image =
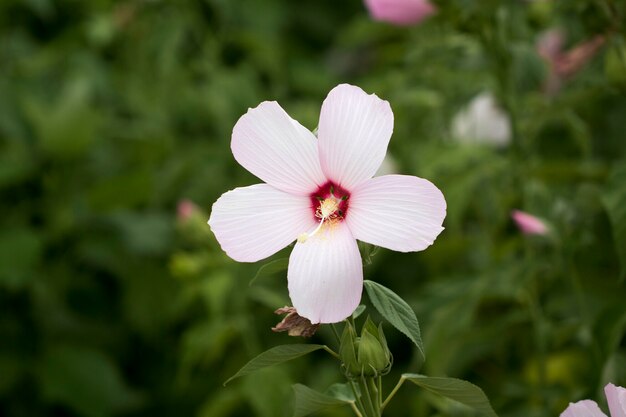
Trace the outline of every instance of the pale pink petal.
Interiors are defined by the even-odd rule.
[[[522,233],[529,235],[546,235],[548,232],[548,228],[546,224],[540,219],[532,215],[522,211],[518,210],[512,210],[511,216]]]
[[[443,229],[442,224],[446,214],[446,203],[443,195],[437,187],[427,180],[413,176],[397,175],[389,175],[373,178],[358,186],[351,194],[345,221],[356,239],[393,250],[404,252],[423,250],[432,244]]]
[[[321,231],[313,236],[303,243],[297,242],[289,260],[288,273],[288,287],[291,300],[299,315],[308,319],[313,323],[333,323],[341,321],[354,312],[361,298],[363,278],[362,262],[356,241],[344,223],[339,223]]]
[[[309,230],[316,225],[310,206],[309,197],[295,196],[276,189],[266,184],[257,184],[252,186],[237,188],[224,194],[215,202],[208,222],[223,250],[234,260],[242,262],[254,262],[265,258],[275,253],[296,239],[300,234]]]
[[[320,158],[323,171],[329,179],[348,190],[374,175],[383,160],[393,129],[393,114],[388,102],[380,99],[374,94],[368,95],[361,88],[345,84],[336,87],[329,93],[322,106],[318,130]]]
[[[366,5],[373,19],[399,25],[408,25],[418,23],[435,13],[436,9],[429,1],[425,0],[365,0]]]
[[[192,201],[188,199],[184,199],[179,201],[177,208],[177,216],[179,220],[183,221],[187,221],[193,214],[199,210],[198,206]]]
[[[283,191],[298,195],[309,195],[327,181],[320,167],[317,140],[312,133],[290,117],[276,102],[264,102],[255,108],[250,110],[239,119],[233,130],[231,148],[235,159],[250,172],[270,185]]]
[[[626,389],[622,387],[618,387],[611,383],[609,383],[604,388],[610,412],[612,417],[626,417]]]
[[[593,401],[589,400],[583,400],[575,403],[571,403],[560,415],[560,417],[607,417],[600,409],[597,404]]]

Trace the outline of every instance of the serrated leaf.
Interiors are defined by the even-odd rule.
[[[472,408],[490,417],[498,417],[493,409],[487,397],[481,388],[469,382],[455,378],[439,377],[429,377],[417,374],[402,374],[403,378],[412,382],[429,392],[437,394],[456,401]]]
[[[391,290],[381,285],[371,281],[367,280],[364,283],[365,288],[372,303],[378,312],[397,329],[406,335],[417,347],[423,360],[425,355],[418,321],[414,312],[409,305]]]
[[[325,394],[321,393],[301,384],[296,384],[292,386],[295,396],[294,417],[303,417],[315,412],[326,409],[350,404],[350,402]]]
[[[317,350],[323,349],[325,345],[309,344],[292,344],[276,346],[262,353],[248,362],[234,375],[224,382],[224,385],[237,378],[257,371],[261,369],[292,360]]]
[[[607,211],[613,228],[613,235],[621,266],[620,279],[626,278],[626,187],[623,185],[626,184],[626,163],[622,163],[614,168],[603,195],[602,200]]]
[[[265,264],[260,267],[256,274],[249,283],[250,287],[258,278],[269,276],[282,271],[286,270],[288,267],[289,258],[282,258],[271,261]]]

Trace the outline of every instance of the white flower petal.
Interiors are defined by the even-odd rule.
[[[328,229],[324,229],[310,238],[304,243],[297,243],[289,259],[288,276],[288,283],[290,298],[299,315],[307,318],[313,323],[333,323],[341,321],[354,312],[361,298],[363,278],[362,262],[356,241],[344,223],[340,223]]]
[[[597,404],[593,401],[589,400],[583,400],[575,403],[571,403],[560,415],[560,417],[607,417],[600,409]]]
[[[316,225],[309,197],[295,196],[276,189],[266,184],[257,184],[252,186],[237,188],[222,195],[213,205],[210,218],[208,222],[223,250],[234,260],[242,262],[254,262],[265,258],[275,253],[296,239],[300,234],[309,230]]]
[[[440,190],[430,182],[419,177],[400,175],[388,175],[373,178],[358,186],[351,194],[345,221],[346,221],[355,239],[401,252],[420,251],[430,246],[443,229],[442,224],[446,214],[446,202]]]
[[[605,386],[605,393],[611,415],[611,417],[626,417],[626,388],[616,386],[610,383]]]
[[[233,130],[231,148],[235,159],[250,172],[270,185],[283,191],[298,195],[309,195],[326,182],[320,166],[317,140],[312,133],[290,117],[276,102],[264,102],[255,108],[250,110],[239,119]]]
[[[318,130],[319,148],[322,168],[327,177],[348,190],[374,175],[383,160],[393,129],[393,115],[389,102],[379,99],[375,94],[369,95],[359,88],[351,85],[343,84],[336,87],[329,93],[322,106]]]

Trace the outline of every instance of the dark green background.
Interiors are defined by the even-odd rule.
[[[263,100],[278,100],[290,115],[314,130],[323,98],[337,83],[350,82],[391,102],[396,124],[389,151],[401,173],[428,178],[440,187],[448,202],[447,228],[428,251],[401,255],[381,248],[365,270],[365,277],[382,283],[408,300],[420,319],[427,358],[421,372],[467,379],[482,387],[501,416],[556,416],[569,402],[588,397],[603,401],[602,388],[607,381],[626,386],[626,127],[625,4],[619,0],[519,1],[441,0],[438,15],[421,25],[403,28],[372,22],[360,0],[218,0],[140,1],[2,0],[0,4],[0,414],[7,416],[290,416],[292,383],[300,382],[320,390],[342,379],[335,363],[321,353],[234,382],[224,389],[221,384],[247,360],[267,348],[294,341],[268,330],[278,319],[271,311],[288,303],[284,271],[248,284],[260,266],[239,264],[224,256],[206,223],[211,205],[224,191],[259,181],[235,163],[229,148],[231,129],[240,116]],[[513,119],[515,139],[507,148],[458,143],[451,133],[450,120],[473,96],[490,90]],[[539,34],[558,25],[567,33],[566,48],[603,33],[608,40],[588,64],[552,96],[543,91],[549,68],[534,50]],[[393,416],[467,416],[469,412],[406,385],[387,410]],[[385,330],[396,363],[384,386],[389,390],[400,372],[417,372],[419,365],[410,341],[389,326]],[[547,219],[554,231],[550,237],[522,237],[509,216],[516,207]],[[177,220],[176,205],[184,198],[193,200],[200,208],[188,221]],[[333,344],[332,334],[324,327],[311,341]],[[350,410],[337,409],[324,415],[347,416]]]

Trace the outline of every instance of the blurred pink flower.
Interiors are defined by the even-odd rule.
[[[224,194],[215,202],[208,222],[223,250],[232,258],[241,262],[255,262],[272,255],[298,239],[289,259],[287,279],[290,297],[297,312],[313,324],[338,322],[349,316],[359,304],[362,292],[363,266],[356,240],[403,252],[425,250],[443,230],[442,223],[446,213],[446,202],[440,190],[429,181],[414,176],[388,175],[372,178],[384,158],[393,128],[393,115],[389,103],[354,86],[344,84],[336,87],[329,93],[322,106],[317,137],[310,131],[291,118],[276,102],[264,102],[241,117],[233,129],[231,147],[234,157],[241,165],[266,183],[237,188]]]
[[[188,220],[198,209],[197,205],[189,199],[184,199],[179,201],[177,208],[177,215],[179,220],[184,221]]]
[[[534,216],[519,210],[512,210],[511,216],[514,221],[522,233],[529,235],[546,235],[548,232],[548,227],[543,221],[538,218]]]
[[[626,389],[609,383],[605,387],[604,389],[610,411],[611,417],[626,417]],[[607,417],[600,409],[595,401],[588,400],[584,400],[572,403],[560,414],[560,417]]]
[[[364,0],[371,16],[375,20],[382,21],[397,25],[407,25],[416,24],[435,13],[437,8],[427,0]]]
[[[546,90],[550,93],[554,93],[560,89],[564,81],[572,77],[582,69],[597,53],[606,41],[605,35],[597,35],[590,39],[582,42],[568,50],[564,52],[565,35],[561,29],[553,29],[545,32],[539,39],[537,46],[537,52],[548,64],[550,68],[550,73],[546,82]]]

